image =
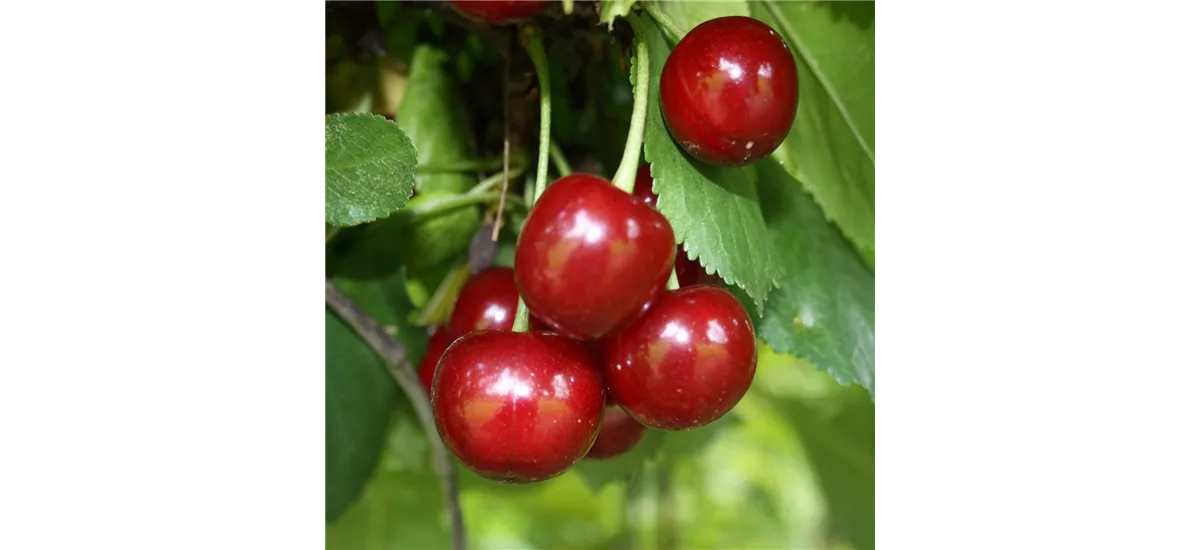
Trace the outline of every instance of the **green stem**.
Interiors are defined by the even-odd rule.
[[[570,15],[573,11],[573,0],[563,0],[562,3],[564,14]]]
[[[659,7],[657,2],[646,2],[641,4],[643,9],[658,23],[659,27],[665,30],[669,38],[672,42],[677,44],[685,35],[674,23],[668,15]]]
[[[669,279],[667,283],[667,290],[670,291],[679,289],[679,284],[676,270],[672,268]]]
[[[430,163],[416,166],[416,174],[451,173],[480,171],[489,172],[501,169],[503,165],[503,157],[493,157],[495,158],[472,159],[442,163]]]
[[[496,192],[480,193],[458,195],[418,206],[409,211],[411,216],[411,222],[416,223],[469,205],[497,201],[500,197],[500,193]]]
[[[641,160],[641,154],[647,111],[649,91],[649,57],[645,34],[640,21],[636,16],[626,18],[634,30],[634,42],[636,66],[633,112],[628,136],[621,162],[613,179],[613,184],[627,193],[632,193],[636,182],[636,176]]]
[[[550,146],[550,156],[558,173],[559,177],[564,177],[570,175],[572,172],[571,168],[559,146],[552,139]]]
[[[550,157],[551,89],[547,58],[543,47],[541,33],[536,27],[528,26],[523,30],[525,38],[523,44],[533,63],[537,77],[540,98],[539,141],[536,181],[532,198],[528,207],[532,208],[545,189],[549,166]],[[529,313],[528,308],[522,297],[519,297],[512,332],[524,332],[529,330]]]
[[[535,27],[526,27],[526,39],[524,43],[525,48],[533,63],[537,77],[540,98],[539,143],[537,169],[537,176],[533,198],[535,203],[545,188],[549,168],[550,152],[551,89],[547,58],[543,47],[541,32]]]
[[[487,192],[492,190],[504,180],[504,172],[499,172],[485,179],[469,190],[467,191],[466,195],[473,195]],[[517,165],[510,170],[510,177],[514,178],[521,176],[526,168],[522,165]]]
[[[468,266],[464,263],[455,269],[451,269],[445,276],[418,317],[417,324],[429,326],[447,321],[453,309],[454,302],[459,292],[471,275]]]

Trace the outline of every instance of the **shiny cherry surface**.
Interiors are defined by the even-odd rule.
[[[458,0],[449,2],[455,10],[468,17],[494,24],[514,22],[530,18],[552,3],[547,1],[480,0],[469,1]]]
[[[462,288],[456,301],[449,323],[449,331],[453,339],[478,330],[497,330],[510,331],[514,322],[518,296],[513,269],[504,267],[492,267],[472,276]]]
[[[678,245],[676,254],[675,268],[680,287],[692,286],[697,283],[704,270],[697,260],[689,260],[682,245]],[[653,182],[649,164],[643,164],[639,169],[633,195],[650,207],[657,208],[657,197],[652,190]]]
[[[451,338],[447,327],[443,325],[438,327],[428,340],[426,355],[422,358],[418,370],[419,375],[428,396],[432,394],[432,383],[437,364],[441,356],[453,340]]]
[[[433,386],[433,410],[438,430],[447,446],[469,469],[486,478],[502,482],[525,483],[549,479],[565,472],[589,451],[600,429],[605,409],[605,395],[601,375],[590,354],[581,343],[560,335],[544,332],[506,332],[484,331],[469,334],[453,342],[438,364]]]
[[[639,443],[646,433],[646,427],[636,421],[617,405],[610,405],[605,411],[603,422],[598,436],[585,458],[591,460],[599,460],[611,458],[627,453]]]
[[[575,174],[563,178],[548,186],[531,211],[520,234],[515,253],[516,284],[529,309],[553,330],[578,339],[596,339],[633,321],[663,292],[675,260],[674,236],[668,221],[656,210],[601,178],[584,174]]]
[[[757,352],[754,330],[748,313],[732,294],[718,286],[700,285],[668,292],[657,301],[652,308],[626,329],[605,339],[604,374],[610,396],[637,421],[651,428],[666,430],[685,430],[707,425],[730,411],[746,393],[756,372]]]
[[[796,116],[799,84],[794,60],[787,45],[771,27],[752,18],[739,16],[729,16],[710,20],[695,27],[676,46],[665,62],[660,82],[660,103],[665,123],[676,142],[696,159],[716,165],[739,166],[753,163],[773,152],[784,139]]]

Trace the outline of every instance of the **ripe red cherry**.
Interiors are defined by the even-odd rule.
[[[433,386],[433,406],[436,425],[448,448],[470,469],[483,477],[498,481],[521,483],[541,481],[562,474],[588,453],[599,431],[605,410],[605,395],[601,376],[588,351],[578,342],[560,335],[544,332],[487,332],[474,332],[455,341],[442,357],[437,369]]]
[[[468,1],[459,0],[449,2],[455,10],[468,17],[494,24],[503,24],[528,19],[549,5],[551,1],[473,0]]]
[[[601,429],[595,442],[585,458],[592,460],[599,460],[611,458],[622,455],[634,448],[645,435],[646,427],[636,421],[617,405],[611,405],[606,408]]]
[[[520,234],[515,253],[516,284],[530,311],[557,332],[579,339],[596,339],[633,321],[662,293],[674,262],[676,249],[672,229],[662,214],[597,176],[575,174],[560,179],[548,187],[532,209]]]
[[[771,27],[752,18],[739,16],[729,16],[710,20],[695,27],[681,40],[668,57],[663,69],[660,82],[660,102],[665,123],[676,142],[696,159],[716,165],[739,166],[753,163],[774,151],[784,139],[796,116],[799,84],[794,60],[787,45]]]
[[[519,296],[514,278],[514,270],[506,267],[492,267],[472,276],[463,287],[455,303],[448,326],[451,339],[455,339],[473,331],[482,330],[492,330],[511,331],[514,320]],[[531,330],[540,330],[546,327],[536,319],[530,318]]]
[[[732,294],[717,286],[699,285],[666,293],[640,318],[624,330],[606,339],[604,373],[610,395],[637,421],[651,428],[667,430],[686,430],[706,425],[718,419],[734,407],[748,390],[756,371],[757,349],[754,330],[747,312]]]
[[[676,271],[678,282],[681,287],[691,286],[697,283],[703,270],[698,261],[688,259],[686,252],[680,244],[676,252],[676,259],[674,267]],[[642,164],[638,171],[633,194],[647,205],[656,208],[657,206],[657,198],[652,189],[653,179],[650,172],[650,164]]]
[[[437,364],[443,353],[452,342],[447,326],[439,326],[429,338],[426,353],[422,359],[419,366],[418,371],[419,376],[428,395],[432,395],[432,383]]]

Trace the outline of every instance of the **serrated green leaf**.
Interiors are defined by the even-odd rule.
[[[800,102],[796,118],[787,138],[772,155],[811,192],[827,218],[833,220],[873,269],[874,258],[874,2],[754,2],[751,9],[754,16],[771,26],[788,42],[796,59],[800,86]]]
[[[325,161],[326,183],[326,223],[342,227],[357,225],[386,217],[406,204],[413,191],[417,154],[413,143],[399,126],[379,116],[363,114],[334,114],[326,116],[326,148]]]
[[[633,5],[636,4],[636,0],[605,0],[601,2],[600,13],[600,23],[607,24],[611,31],[613,23],[617,17],[624,17],[628,15]]]
[[[757,323],[758,333],[774,350],[806,359],[844,384],[857,383],[874,395],[874,277],[858,257],[849,242],[829,223],[800,184],[775,162],[765,161],[756,165],[764,216],[771,233],[775,256],[781,258],[784,270],[780,288],[772,293],[763,316]]]
[[[647,462],[655,460],[659,453],[667,434],[659,430],[647,429],[643,439],[632,449],[623,455],[603,460],[583,459],[571,469],[581,474],[593,492],[598,492],[604,489],[609,483],[619,483],[641,476]]]
[[[742,288],[754,301],[760,314],[767,295],[776,284],[781,273],[778,261],[773,252],[760,208],[752,168],[721,168],[696,161],[676,145],[663,122],[659,104],[659,77],[670,50],[661,32],[648,16],[641,16],[648,42],[651,66],[649,110],[645,130],[645,157],[651,164],[651,172],[654,179],[653,192],[658,195],[658,208],[672,224],[677,242],[682,242],[691,260],[697,257],[708,273],[716,273],[726,281]]]
[[[325,323],[326,373],[326,475],[326,522],[332,522],[357,500],[375,468],[382,448],[390,411],[396,392],[395,387],[380,360],[366,344],[332,312],[326,311]]]
[[[750,9],[745,1],[709,1],[697,2],[675,1],[661,1],[656,4],[670,17],[672,21],[682,32],[686,33],[699,24],[715,18],[729,16],[750,16]]]
[[[423,44],[415,48],[403,99],[395,115],[396,123],[406,131],[416,145],[420,164],[445,164],[472,159],[457,85],[450,73],[449,55],[442,50]],[[476,184],[476,178],[466,173],[417,174],[416,185],[421,192],[438,191],[461,193]]]

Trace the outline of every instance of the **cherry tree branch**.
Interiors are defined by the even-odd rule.
[[[466,548],[457,479],[453,464],[436,428],[428,398],[422,384],[408,359],[404,347],[387,333],[380,324],[368,315],[348,296],[338,289],[332,282],[326,280],[326,305],[342,319],[386,362],[389,372],[401,390],[405,393],[413,407],[429,441],[433,468],[440,479],[450,520],[452,549],[461,550]]]

